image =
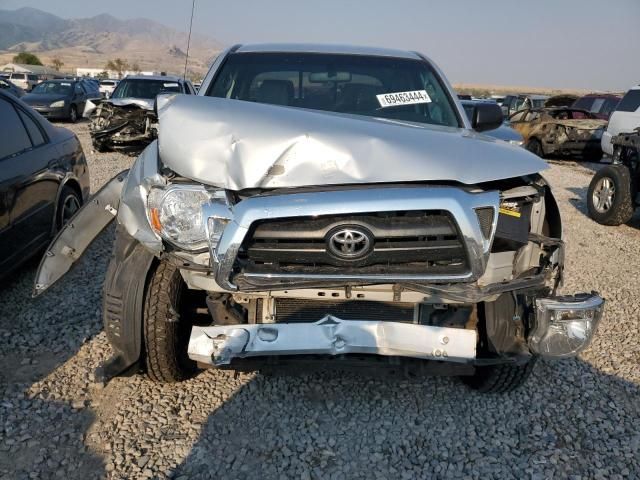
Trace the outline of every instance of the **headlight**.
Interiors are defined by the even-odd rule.
[[[516,146],[523,146],[524,142],[523,140],[509,140],[508,143],[509,143]]]
[[[542,298],[536,300],[536,327],[528,341],[533,351],[543,356],[556,358],[573,356],[588,346],[594,334],[603,312],[604,300],[596,295],[581,294],[571,297]]]
[[[64,107],[65,103],[65,101],[64,100],[60,100],[55,102],[54,102],[50,104],[50,107],[53,108]]]
[[[161,237],[179,248],[191,251],[204,250],[208,245],[202,208],[206,204],[213,201],[226,202],[226,195],[224,190],[209,190],[202,186],[192,185],[174,185],[165,189],[159,188],[152,188],[147,201],[147,212],[150,225]]]

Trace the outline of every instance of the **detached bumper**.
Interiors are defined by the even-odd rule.
[[[456,328],[439,327],[395,322],[342,320],[332,316],[327,316],[320,321],[312,323],[249,324],[224,326],[193,327],[188,348],[189,357],[194,361],[215,366],[227,365],[235,358],[281,355],[304,355],[311,354],[338,355],[354,353],[405,357],[456,362],[465,362],[475,359],[477,338],[475,331]]]

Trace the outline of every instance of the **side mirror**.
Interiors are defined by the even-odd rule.
[[[472,120],[472,128],[479,132],[496,129],[503,123],[503,113],[501,108],[495,103],[480,103],[475,106],[474,112],[474,116]]]
[[[157,118],[158,112],[174,98],[176,94],[175,93],[169,94],[164,94],[162,93],[157,95],[154,101],[154,112]]]

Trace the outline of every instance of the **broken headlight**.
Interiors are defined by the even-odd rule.
[[[213,201],[226,201],[226,196],[224,190],[208,190],[204,186],[190,185],[173,185],[167,188],[152,188],[147,199],[147,213],[149,222],[152,227],[161,237],[177,247],[185,250],[196,251],[205,249],[208,245],[202,208],[206,204]]]
[[[534,352],[543,356],[556,358],[574,356],[589,345],[603,312],[604,300],[596,294],[579,294],[574,296],[567,296],[551,298],[541,298],[536,300],[536,327],[529,339],[529,345]]]

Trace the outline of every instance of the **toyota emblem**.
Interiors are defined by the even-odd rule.
[[[354,227],[335,229],[329,236],[327,242],[329,251],[335,256],[340,259],[351,260],[361,258],[368,254],[371,250],[372,244],[372,238],[371,233],[363,229]]]

